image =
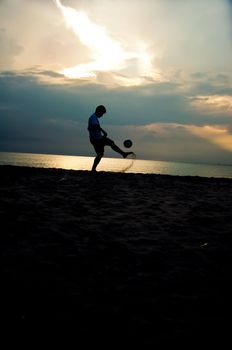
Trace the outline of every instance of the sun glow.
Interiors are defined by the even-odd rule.
[[[216,126],[206,125],[201,127],[195,126],[190,126],[189,129],[190,132],[195,135],[205,139],[212,143],[217,145],[221,147],[223,149],[228,151],[232,151],[232,136],[230,132],[225,125],[224,127],[221,126]]]
[[[229,126],[223,125],[225,126],[219,125],[205,125],[201,126],[193,125],[187,125],[175,123],[151,123],[153,124],[144,125],[142,128],[144,131],[152,134],[157,135],[162,138],[171,136],[172,138],[177,137],[178,139],[182,138],[186,135],[190,134],[196,136],[220,147],[221,149],[232,152],[232,135]]]
[[[64,17],[67,26],[72,29],[83,45],[89,49],[92,61],[87,63],[81,64],[62,70],[60,73],[64,74],[67,78],[78,79],[83,78],[92,79],[96,78],[99,72],[113,72],[115,79],[119,84],[127,86],[134,85],[140,85],[146,76],[155,77],[152,65],[152,57],[143,49],[136,52],[129,52],[124,50],[121,43],[110,36],[104,27],[98,25],[92,22],[85,12],[76,10],[72,8],[64,6],[59,0],[54,0],[57,6],[61,11]],[[125,75],[125,71],[128,67],[130,70],[134,63],[133,75]],[[119,72],[123,70],[123,79],[121,74],[117,75],[116,72]]]

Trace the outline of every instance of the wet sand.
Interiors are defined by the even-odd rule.
[[[100,172],[95,174],[86,171],[0,166],[0,200],[2,281],[1,315],[2,321],[20,324],[69,322],[75,325],[77,337],[89,339],[96,333],[100,342],[106,339],[114,343],[123,339],[129,344],[153,345],[166,340],[173,341],[219,337],[223,339],[230,334],[232,283],[232,180],[210,178]]]

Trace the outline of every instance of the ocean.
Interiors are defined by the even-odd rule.
[[[109,158],[104,157],[101,161],[97,169],[99,171],[119,172],[130,173],[157,174],[184,176],[199,176],[203,177],[232,178],[232,165],[224,165],[202,164],[192,163],[172,162],[135,159]],[[0,165],[8,165],[32,167],[51,168],[57,168],[77,170],[91,170],[94,157],[60,155],[44,154],[22,153],[4,152],[0,152]]]

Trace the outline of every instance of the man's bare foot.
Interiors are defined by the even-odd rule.
[[[128,155],[132,155],[135,156],[134,152],[124,152],[123,158],[127,158]]]

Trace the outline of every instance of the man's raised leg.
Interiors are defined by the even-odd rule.
[[[112,143],[110,145],[113,150],[118,153],[122,155],[123,157],[124,158],[125,158],[129,155],[135,154],[132,152],[125,152],[122,150],[112,141]]]

